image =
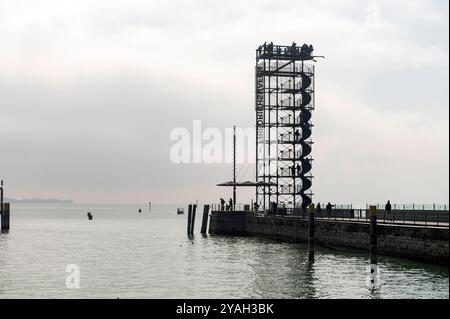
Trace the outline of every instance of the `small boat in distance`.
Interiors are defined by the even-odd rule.
[[[184,209],[182,208],[178,208],[177,210],[177,214],[184,214]]]

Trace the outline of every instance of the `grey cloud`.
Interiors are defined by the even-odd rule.
[[[403,9],[410,1],[374,1],[380,8],[384,25],[378,30],[368,30],[364,24],[365,7],[373,2],[350,0],[339,2],[321,0],[317,2],[281,1],[275,9],[270,1],[217,3],[209,1],[185,1],[160,4],[134,1],[113,5],[108,1],[95,1],[90,5],[80,4],[70,8],[65,1],[31,8],[41,15],[26,15],[11,2],[0,10],[0,30],[6,40],[1,43],[0,76],[0,176],[6,179],[17,196],[72,197],[78,201],[137,201],[154,196],[167,203],[193,200],[197,196],[209,201],[227,192],[213,185],[231,178],[231,165],[176,165],[170,162],[170,131],[177,127],[191,128],[193,119],[201,119],[204,127],[216,127],[222,130],[234,124],[244,127],[254,126],[254,50],[262,42],[308,41],[314,44],[318,53],[328,56],[317,65],[317,110],[314,115],[315,129],[315,192],[319,200],[362,203],[378,194],[380,200],[391,194],[405,201],[448,201],[448,134],[448,92],[448,41],[448,3],[416,1],[416,5]],[[415,150],[414,143],[421,143],[422,153]],[[421,55],[406,55],[410,50],[417,50]],[[247,192],[240,197],[249,200],[252,194]],[[388,51],[393,44],[401,53]],[[246,179],[251,179],[254,169],[250,168]],[[372,178],[373,185],[369,187],[366,182]]]

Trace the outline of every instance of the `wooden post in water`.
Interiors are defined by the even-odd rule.
[[[6,231],[10,229],[10,204],[8,203],[3,203],[1,211],[1,231]]]
[[[1,180],[0,183],[0,218],[1,218],[3,210],[3,197],[4,193],[3,184],[3,180]]]
[[[192,213],[191,228],[190,235],[193,235],[194,233],[195,220],[197,204],[194,204],[192,209]]]
[[[371,273],[373,273],[374,272],[378,261],[377,256],[377,210],[376,206],[370,206],[369,208],[370,220],[370,263]]]
[[[310,261],[314,260],[314,254],[315,238],[314,240],[315,234],[314,230],[315,226],[315,217],[314,212],[315,214],[315,208],[314,204],[310,204],[309,207],[309,230],[308,245],[309,259]]]
[[[207,228],[208,218],[209,210],[210,206],[208,205],[204,205],[203,215],[202,222],[201,230],[201,234],[206,234],[207,232]]]
[[[191,234],[191,226],[192,210],[192,204],[189,204],[188,207],[188,212],[187,229],[187,235],[190,236]]]

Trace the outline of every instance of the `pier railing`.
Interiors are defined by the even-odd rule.
[[[419,205],[415,204],[407,205],[396,205],[392,204],[392,210],[388,211],[384,209],[384,205],[376,205],[381,208],[377,210],[377,217],[378,223],[387,224],[395,224],[425,226],[430,226],[449,227],[449,213],[447,205]],[[330,212],[323,208],[315,211],[315,217],[319,220],[330,220],[346,222],[370,222],[369,208],[353,208],[352,205],[335,205]],[[275,210],[269,207],[255,209],[255,207],[249,204],[236,204],[233,208],[226,205],[222,206],[214,203],[211,207],[212,211],[246,211],[250,214],[257,214],[263,216],[279,216],[297,218],[309,218],[306,210],[299,208],[278,208]]]
[[[254,211],[254,207],[251,206],[253,205],[247,204],[237,204],[230,207],[227,202],[227,204],[223,205],[223,206],[220,204],[211,204],[210,207],[211,211]]]
[[[425,211],[423,210],[430,211],[448,211],[449,209],[449,205],[447,204],[404,204],[392,203],[391,206],[392,206],[392,210],[419,210]],[[338,209],[352,209],[354,208],[352,204],[333,204],[333,208]],[[384,209],[385,205],[386,204],[374,204],[377,208],[377,210]],[[369,205],[370,204],[366,204],[364,209],[368,209]]]
[[[389,211],[381,209],[377,211],[377,217],[378,223],[391,224],[416,225],[427,226],[436,226],[449,227],[449,211],[427,210],[410,210],[406,209],[398,210],[398,209]],[[348,210],[338,209],[332,210],[331,215],[324,211],[317,213],[316,217],[320,219],[330,219],[338,221],[354,221],[369,222],[370,219],[369,210],[365,208],[361,209],[352,209]]]

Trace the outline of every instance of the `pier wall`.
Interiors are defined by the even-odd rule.
[[[399,225],[385,225],[379,224],[377,228],[378,238],[378,253],[382,255],[393,256],[416,260],[443,265],[449,265],[449,228],[426,227]],[[251,236],[260,236],[286,242],[299,242],[306,243],[308,239],[308,220],[300,218],[277,216],[261,216],[243,212],[211,212],[209,233],[213,234]],[[368,251],[370,242],[369,231],[369,224],[361,222],[348,222],[316,219],[315,226],[315,240],[319,246]]]

